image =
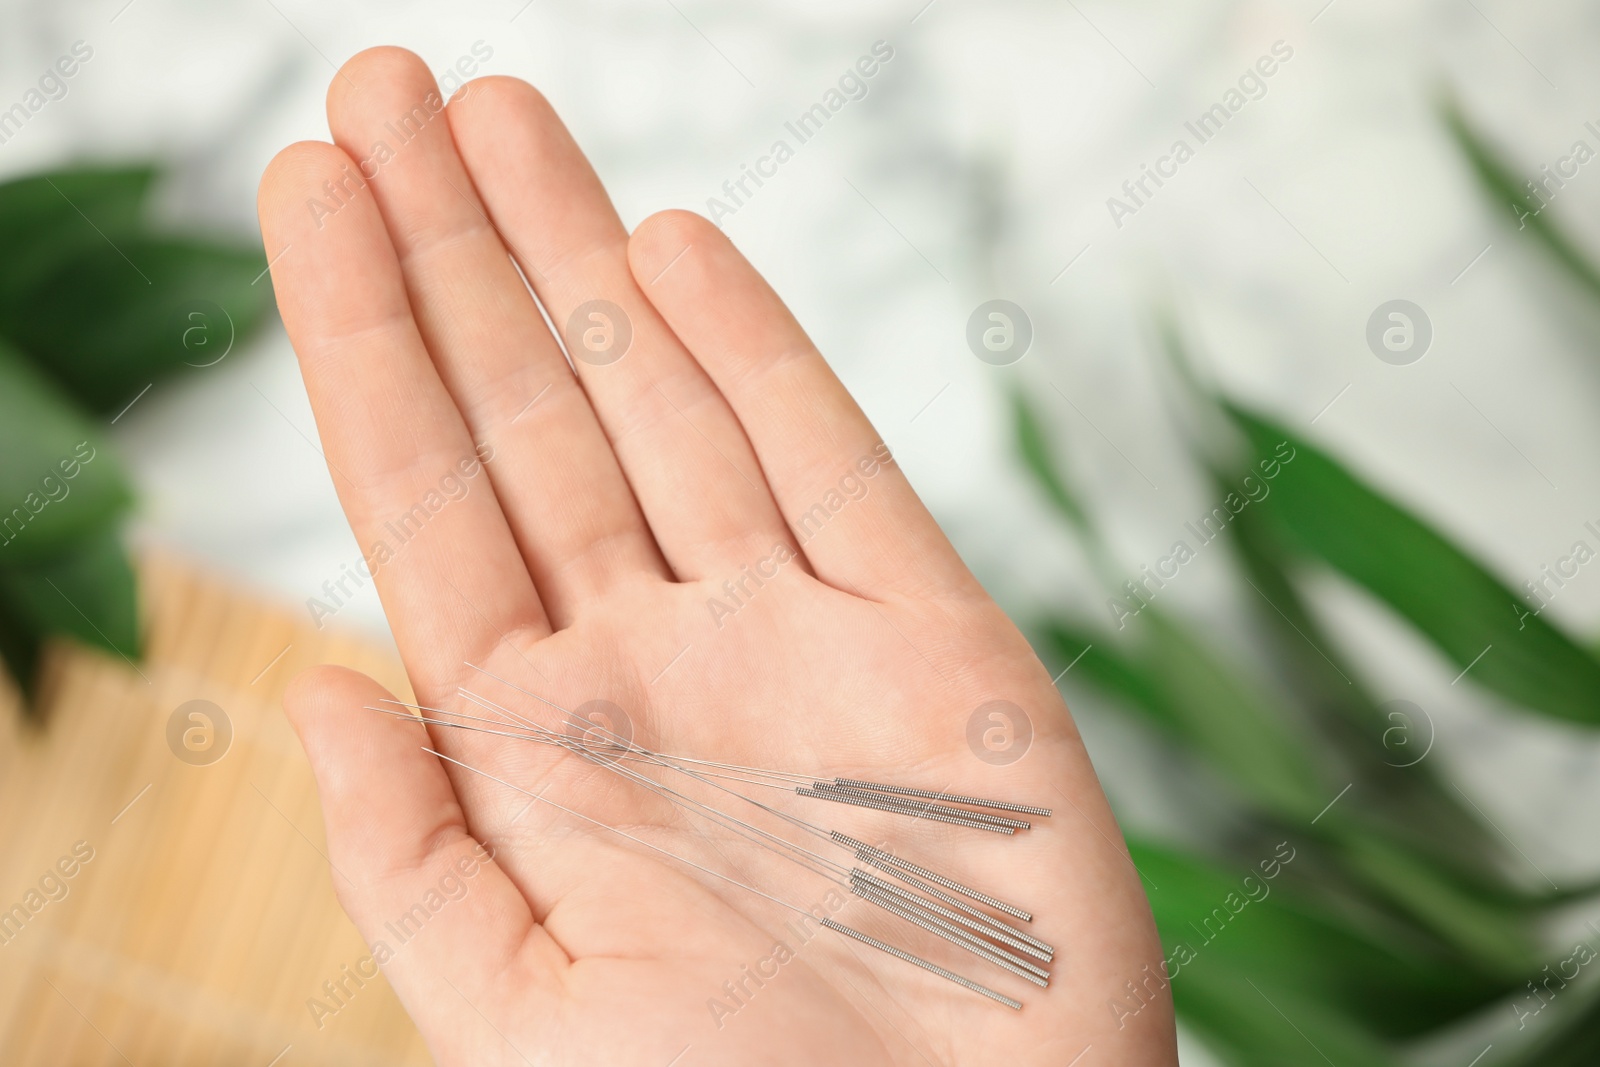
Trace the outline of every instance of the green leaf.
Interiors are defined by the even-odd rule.
[[[93,424],[79,414],[65,397],[5,345],[0,342],[0,568],[43,561],[109,528],[131,503],[134,496],[121,466]]]
[[[1293,477],[1280,477],[1268,499],[1252,505],[1271,517],[1292,546],[1331,566],[1393,608],[1429,639],[1470,680],[1525,708],[1588,725],[1600,725],[1600,661],[1529,608],[1520,597],[1449,540],[1350,474],[1333,459],[1264,416],[1230,405],[1228,410],[1259,453],[1266,454],[1284,441],[1295,450]]]
[[[1302,894],[1284,877],[1303,853],[1306,844],[1284,841],[1253,864],[1236,871],[1150,842],[1130,841],[1130,855],[1152,887],[1150,895],[1180,1007],[1190,984],[1210,985],[1218,970],[1248,976],[1263,990],[1323,1005],[1376,1035],[1394,1039],[1422,1033],[1502,997],[1515,981],[1478,971],[1447,953],[1431,950],[1429,943],[1370,928]],[[1257,993],[1248,1000],[1267,1008]]]
[[[1423,855],[1473,892],[1498,906],[1539,907],[1551,902],[1546,893],[1530,892],[1505,877],[1507,857],[1497,838],[1432,772],[1437,763],[1425,761],[1434,743],[1432,719],[1413,721],[1406,713],[1386,712],[1368,690],[1356,665],[1347,662],[1304,601],[1291,573],[1291,559],[1258,509],[1246,508],[1232,522],[1227,535],[1255,595],[1250,599],[1281,663],[1283,680],[1311,716],[1321,734],[1338,753],[1352,783],[1351,798],[1341,807],[1335,826],[1352,814],[1379,824],[1386,839]],[[1285,467],[1283,477],[1293,478],[1293,467]],[[1230,483],[1218,478],[1218,488]]]
[[[1041,632],[1062,662],[1077,660],[1073,676],[1098,686],[1189,747],[1252,807],[1282,827],[1313,836],[1323,856],[1348,874],[1348,891],[1365,895],[1400,921],[1441,941],[1486,973],[1520,973],[1534,957],[1525,902],[1486,894],[1454,868],[1442,868],[1413,843],[1394,839],[1383,824],[1331,802],[1344,790],[1331,783],[1321,761],[1312,757],[1313,745],[1293,732],[1285,709],[1181,627],[1148,605],[1137,618],[1141,637],[1128,649],[1117,649],[1106,636],[1090,636],[1058,622],[1048,623]]]
[[[1025,465],[1057,510],[1079,531],[1086,532],[1091,528],[1087,513],[1069,487],[1068,480],[1059,467],[1043,425],[1026,396],[1018,389],[1009,393],[1016,446]]]
[[[1129,625],[1130,639],[1117,648],[1106,636],[1089,637],[1057,621],[1044,626],[1044,636],[1066,662],[1092,644],[1074,670],[1146,714],[1167,732],[1189,745],[1248,800],[1270,814],[1294,823],[1304,823],[1315,817],[1335,793],[1307,738],[1297,736],[1276,704],[1214,651],[1152,605],[1146,605]]]
[[[1595,895],[1597,882],[1547,890],[1526,888],[1538,872],[1523,866],[1519,882],[1505,878],[1506,863],[1514,862],[1477,813],[1469,810],[1434,772],[1437,763],[1426,759],[1434,741],[1431,721],[1415,723],[1380,705],[1305,604],[1290,574],[1290,561],[1257,511],[1247,508],[1230,527],[1231,538],[1257,596],[1258,614],[1285,666],[1283,678],[1315,718],[1323,734],[1339,749],[1354,783],[1349,800],[1341,806],[1339,822],[1352,811],[1380,825],[1386,842],[1411,864],[1414,853],[1424,856],[1460,887],[1507,918],[1520,909],[1538,910]]]
[[[1175,1006],[1181,1018],[1231,1067],[1321,1067],[1324,1063],[1368,1067],[1401,1067],[1402,1061],[1395,1051],[1357,1022],[1319,1002],[1286,990],[1270,989],[1253,975],[1203,959],[1193,980],[1185,982],[1181,975],[1173,987]],[[1316,960],[1305,960],[1304,967],[1317,967]]]
[[[8,251],[0,265],[0,294],[18,291],[54,269],[60,261],[88,245],[110,246],[106,243],[138,228],[158,172],[151,165],[87,166],[34,175],[0,183],[0,246]]]
[[[1534,1041],[1509,1054],[1492,1061],[1492,1067],[1591,1067],[1600,1062],[1600,987],[1590,982],[1586,987],[1564,991],[1559,986],[1553,987],[1561,998],[1582,998],[1571,1001],[1571,1011],[1563,999],[1549,998],[1548,990],[1537,995],[1523,987],[1512,1004],[1512,1010],[1530,1027],[1541,1026],[1544,1032]],[[1556,952],[1557,966],[1567,958],[1565,952]],[[1593,940],[1585,939],[1587,945],[1592,946]]]
[[[115,530],[108,530],[53,559],[29,565],[0,568],[0,608],[25,635],[64,635],[122,656],[131,661],[140,655],[134,572]],[[35,664],[9,663],[18,680],[30,679]]]
[[[1281,665],[1277,673],[1318,730],[1342,758],[1342,771],[1352,779],[1352,794],[1333,821],[1341,827],[1353,811],[1380,826],[1383,839],[1403,857],[1411,850],[1426,856],[1481,904],[1507,910],[1548,908],[1593,894],[1593,885],[1547,892],[1530,890],[1505,878],[1505,849],[1432,772],[1434,764],[1421,762],[1433,743],[1431,721],[1413,723],[1385,711],[1367,689],[1356,666],[1345,659],[1302,598],[1297,582],[1301,568],[1273,522],[1258,507],[1244,506],[1224,531],[1254,594],[1248,597]],[[1160,320],[1163,347],[1182,387],[1178,400],[1199,428],[1193,446],[1211,481],[1216,499],[1224,499],[1254,476],[1258,490],[1270,494],[1278,476],[1295,477],[1291,466],[1252,453],[1214,386],[1203,383],[1176,323],[1164,315]],[[1497,939],[1502,947],[1526,945],[1518,928],[1514,936]],[[1514,915],[1498,915],[1503,934],[1515,929]],[[1476,906],[1470,899],[1466,906],[1443,908],[1464,916]],[[1399,887],[1406,900],[1417,896],[1416,886]],[[1461,932],[1472,942],[1474,932],[1466,925]]]
[[[81,228],[92,234],[97,230],[108,232],[132,229],[139,224],[158,172],[149,164],[125,166],[85,166],[32,175],[0,183],[0,238],[8,242],[61,234],[62,230]]]
[[[1301,707],[1308,709],[1321,734],[1337,749],[1348,772],[1359,781],[1350,801],[1388,822],[1392,831],[1411,839],[1414,845],[1487,877],[1498,871],[1499,843],[1443,789],[1424,760],[1433,743],[1430,723],[1393,720],[1368,690],[1355,665],[1348,662],[1302,598],[1292,570],[1292,559],[1258,509],[1251,507],[1238,514],[1230,526],[1228,540],[1253,591],[1249,599],[1282,667],[1281,676]],[[1218,492],[1240,480],[1215,479]],[[1293,466],[1283,468],[1282,477],[1294,477]]]
[[[1484,894],[1472,881],[1432,860],[1426,853],[1391,837],[1366,819],[1334,810],[1320,828],[1340,866],[1366,889],[1374,890],[1420,925],[1436,933],[1484,971],[1510,977],[1526,974],[1538,968],[1538,949],[1529,912],[1522,902]]]
[[[114,244],[86,245],[30,285],[0,293],[0,331],[75,396],[99,412],[115,412],[130,402],[148,385],[185,367],[216,363],[263,321],[271,306],[271,287],[254,284],[266,266],[259,251],[199,239],[123,234]]]
[[[1540,210],[1540,203],[1529,196],[1516,168],[1473,127],[1457,103],[1446,97],[1439,106],[1448,129],[1471,165],[1482,187],[1491,199],[1505,205],[1507,221],[1517,219],[1519,227],[1532,235],[1570,276],[1593,295],[1600,296],[1600,269],[1558,225],[1548,212]]]

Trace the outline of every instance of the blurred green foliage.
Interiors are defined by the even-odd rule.
[[[1320,1063],[1378,1065],[1410,1062],[1418,1044],[1503,1010],[1502,1022],[1540,1026],[1509,1051],[1486,1050],[1480,1067],[1600,1064],[1600,982],[1549,979],[1571,965],[1575,946],[1549,935],[1560,910],[1597,894],[1594,884],[1557,890],[1484,817],[1478,803],[1425,757],[1433,725],[1376,698],[1361,664],[1350,659],[1320,621],[1310,586],[1330,573],[1366,591],[1473,684],[1523,712],[1588,727],[1600,726],[1600,661],[1444,533],[1377,489],[1301,434],[1205,385],[1178,327],[1164,320],[1160,331],[1198,476],[1220,508],[1218,533],[1189,525],[1198,544],[1225,543],[1258,647],[1234,648],[1209,625],[1155,602],[1160,585],[1119,562],[1049,437],[1045,418],[1019,389],[1012,396],[1017,451],[1046,498],[1083,549],[1108,597],[1108,626],[1066,616],[1039,619],[1034,636],[1047,661],[1075,665],[1066,684],[1087,685],[1157,734],[1238,817],[1218,840],[1181,847],[1129,835],[1132,858],[1144,878],[1168,958],[1162,973],[1137,975],[1106,1010],[1128,1026],[1150,997],[1169,987],[1180,1016],[1225,1062],[1243,1067]],[[1446,102],[1444,120],[1491,200],[1587,294],[1600,299],[1600,270],[1546,211],[1535,214],[1510,165]],[[1598,933],[1578,957],[1600,948]]]
[[[0,245],[8,252],[0,263],[0,657],[24,693],[31,693],[40,650],[52,635],[72,638],[134,660],[140,654],[135,576],[118,531],[135,498],[127,475],[106,440],[101,417],[114,418],[159,380],[216,363],[263,322],[273,306],[270,285],[254,285],[266,265],[254,244],[168,233],[149,222],[150,199],[159,175],[152,165],[74,168],[0,183]]]

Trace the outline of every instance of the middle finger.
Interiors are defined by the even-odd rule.
[[[494,220],[565,339],[579,375],[662,550],[677,576],[686,580],[720,576],[771,554],[780,543],[799,556],[743,429],[729,404],[640,291],[627,264],[627,232],[589,163],[547,101],[532,86],[510,77],[480,78],[447,112],[462,158]],[[590,338],[613,344],[623,329],[632,331],[631,348],[618,360],[610,348],[595,360]]]
[[[477,441],[494,449],[488,470],[553,627],[567,626],[583,603],[616,583],[647,575],[666,577],[665,566],[595,415],[485,213],[457,153],[432,75],[416,55],[398,48],[376,48],[358,54],[345,65],[350,77],[333,79],[328,98],[329,121],[336,142],[361,163],[396,250],[418,324],[441,377]]]

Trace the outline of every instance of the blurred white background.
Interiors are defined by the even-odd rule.
[[[313,3],[308,0],[104,0],[35,4],[11,1],[0,41],[0,107],[19,97],[76,40],[95,50],[62,98],[0,147],[3,176],[71,159],[164,156],[182,161],[165,203],[173,217],[255,233],[254,184],[271,154],[294,139],[328,138],[321,99],[336,64],[370,44],[404,44],[442,72],[481,41],[492,53],[480,72],[522,76],[550,96],[594,161],[629,225],[666,206],[699,210],[881,39],[895,58],[723,226],[794,307],[986,584],[1022,620],[1043,604],[1105,624],[1103,598],[1013,457],[1002,387],[1016,379],[1043,405],[1131,571],[1165,553],[1185,522],[1208,509],[1163,401],[1152,311],[1171,303],[1230,392],[1266,408],[1450,531],[1516,588],[1600,521],[1600,321],[1475,188],[1432,103],[1447,85],[1532,178],[1600,122],[1600,10],[1569,0],[1523,5],[1506,0],[1105,2],[607,0],[583,5],[544,0],[443,4]],[[277,327],[215,368],[143,399],[115,427],[143,490],[140,539],[195,555],[294,605],[359,558],[315,447],[315,428],[290,347]],[[1493,714],[1487,697],[1449,684],[1456,672],[1352,590],[1329,591],[1342,641],[1382,670],[1374,689],[1429,709],[1450,772],[1493,798],[1492,816],[1553,877],[1599,863],[1600,749],[1589,734]],[[1106,202],[1156,158],[1278,41],[1293,51],[1254,99],[1119,228]],[[1123,816],[1161,822],[1160,773],[1138,759],[1118,724],[1086,700],[1077,711]],[[963,339],[969,313],[993,296],[1020,303],[1035,325],[1033,349],[1013,368],[980,363]],[[1432,349],[1408,367],[1380,362],[1363,340],[1369,314],[1394,297],[1417,302],[1433,322]],[[1224,553],[1189,566],[1163,597],[1222,628],[1236,625]],[[1600,166],[1585,167],[1561,193],[1552,214],[1600,249]],[[1600,566],[1566,586],[1549,610],[1587,639],[1600,632]],[[369,587],[336,620],[383,632],[382,612]]]

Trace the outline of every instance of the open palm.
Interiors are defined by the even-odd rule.
[[[657,750],[740,764],[869,778],[1056,807],[1056,816],[1015,839],[760,790],[762,801],[876,843],[1033,910],[1032,933],[1058,946],[1051,988],[1041,991],[846,893],[834,884],[566,750],[409,722],[365,712],[388,696],[369,678],[325,667],[297,679],[286,704],[317,774],[338,894],[441,1064],[1069,1064],[1172,1064],[1171,1012],[1160,1002],[1119,1026],[1107,1002],[1160,966],[1161,952],[1141,889],[1069,715],[1029,646],[968,573],[856,405],[773,292],[712,224],[681,211],[652,216],[629,236],[575,143],[540,94],[513,78],[480,78],[444,107],[426,67],[410,52],[377,48],[353,58],[332,82],[328,111],[335,144],[297,143],[276,157],[261,184],[261,218],[280,308],[299,356],[336,487],[373,573],[420,703],[490,718],[461,688],[553,727],[564,709],[609,708],[608,725]],[[790,908],[829,916],[1026,1002],[1017,1012],[805,920]],[[1013,751],[996,754],[968,739],[975,714],[997,699],[1015,705]],[[698,794],[738,818],[766,818],[734,797]],[[570,365],[540,311],[541,303],[576,358]]]

